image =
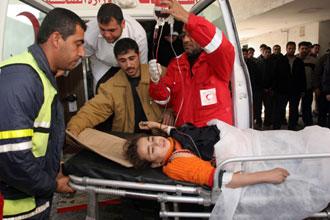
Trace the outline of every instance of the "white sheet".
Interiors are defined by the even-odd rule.
[[[278,185],[270,184],[261,184],[235,189],[223,188],[222,192],[218,199],[212,212],[211,219],[263,219],[302,219],[322,210],[330,201],[330,159],[310,159],[306,160],[282,161],[254,162],[248,162],[244,163],[228,164],[225,169],[233,172],[238,171],[251,172],[270,169],[277,167],[282,167],[288,170],[290,175],[284,183]],[[330,129],[314,126],[308,127],[298,132],[284,130],[268,131],[258,131],[250,129],[239,129],[217,120],[213,120],[208,124],[216,124],[220,130],[220,140],[215,146],[215,152],[218,164],[225,159],[230,157],[289,154],[318,153],[330,153]]]

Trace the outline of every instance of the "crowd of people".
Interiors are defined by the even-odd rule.
[[[289,130],[297,130],[303,128],[297,125],[300,114],[302,116],[303,126],[309,126],[315,124],[325,127],[330,127],[329,111],[330,112],[329,103],[329,50],[324,56],[319,56],[320,45],[305,41],[298,43],[298,45],[292,41],[287,42],[284,55],[282,54],[280,45],[274,45],[272,48],[264,44],[260,44],[260,57],[254,58],[254,48],[244,48],[242,49],[245,62],[249,71],[253,95],[255,129],[279,129],[286,125]],[[288,119],[286,116],[286,110],[288,104],[289,110]],[[262,119],[262,109],[264,109],[264,116]],[[298,52],[296,55],[296,47],[298,47]],[[312,106],[315,102],[315,107]]]

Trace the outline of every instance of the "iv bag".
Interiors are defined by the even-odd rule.
[[[163,13],[164,9],[168,9],[167,8],[166,4],[161,3],[161,0],[155,0],[154,7],[154,13],[157,18],[161,18],[165,19],[169,17],[170,14],[168,13]]]

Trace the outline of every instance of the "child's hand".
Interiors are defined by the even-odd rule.
[[[140,124],[139,125],[140,129],[145,130],[150,130],[152,128],[158,128],[160,127],[160,123],[152,121],[142,121],[138,123]]]
[[[280,168],[275,168],[273,169],[268,171],[264,171],[266,172],[265,176],[266,180],[266,182],[275,184],[279,184],[285,181],[288,176],[290,175],[288,171],[286,169]]]
[[[149,121],[143,121],[139,122],[139,128],[142,130],[148,130],[152,127],[149,126]]]
[[[139,128],[143,130],[149,130],[153,128],[161,128],[161,124],[157,122],[151,121],[143,121],[139,122]]]

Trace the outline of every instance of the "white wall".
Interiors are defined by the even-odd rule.
[[[301,42],[302,41],[309,41],[313,43],[318,43],[319,39],[319,22],[315,22],[313,23],[307,24],[294,27],[289,29],[289,33],[288,40],[290,41],[294,41],[297,43]]]
[[[321,46],[320,55],[325,53],[326,51],[326,50],[330,48],[330,20],[326,21],[320,22],[319,41],[319,42]]]
[[[236,21],[237,22],[238,22],[256,15],[259,15],[266,12],[294,1],[296,0],[230,0],[231,8],[234,9],[233,11]]]
[[[278,30],[274,31],[247,39],[241,41],[241,45],[246,45],[246,44],[250,47],[254,47],[256,51],[254,56],[258,56],[260,54],[259,49],[260,44],[264,43],[272,48],[276,44],[280,45],[282,49],[282,53],[285,54],[285,46],[288,41],[293,41],[297,43],[297,44],[302,41],[309,41],[313,43],[319,43],[319,23],[315,22],[311,23],[294,27],[287,29]],[[330,36],[329,34],[326,36]],[[330,27],[329,30],[330,33]]]

